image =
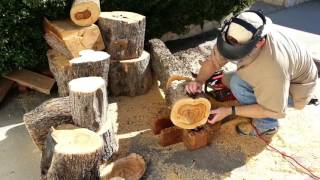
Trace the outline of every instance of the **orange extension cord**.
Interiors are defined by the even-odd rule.
[[[305,172],[303,172],[311,177],[311,178],[318,179],[320,180],[320,177],[314,174],[311,170],[300,163],[295,159],[291,156],[286,153],[281,151],[270,145],[269,144],[262,136],[257,129],[253,124],[251,121],[251,124],[258,136],[266,145],[274,151],[277,152],[282,155],[282,157],[292,164],[295,168],[299,167],[299,166],[305,170]],[[293,160],[296,164],[295,164],[292,162],[288,160],[289,159]]]

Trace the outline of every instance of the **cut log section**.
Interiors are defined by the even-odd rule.
[[[152,84],[152,78],[151,69],[149,65],[150,57],[148,52],[144,51],[140,57],[135,59],[125,60],[119,61],[115,60],[111,60],[109,76],[109,90],[113,96],[117,96],[121,95],[128,96],[135,96],[145,94],[151,88]]]
[[[51,47],[64,55],[70,59],[80,56],[79,52],[86,49],[100,50],[104,50],[105,48],[101,34],[99,29],[97,25],[93,24],[87,27],[80,27],[74,24],[71,20],[50,21],[46,19],[44,21],[44,29],[45,33],[44,37],[47,42]]]
[[[105,81],[100,77],[83,77],[81,78],[75,79],[69,82],[70,96],[71,112],[73,119],[74,124],[80,127],[88,128],[93,131],[99,130],[102,125],[107,122],[106,115],[108,102],[107,101],[107,95]]]
[[[35,73],[31,71],[23,69],[7,74],[9,75],[5,75],[4,77],[10,80],[17,82],[17,83],[30,88],[49,95],[52,87],[54,86],[55,80],[52,78],[45,76],[41,74]]]
[[[98,20],[100,13],[100,1],[98,0],[74,0],[70,12],[70,17],[72,21],[76,24],[80,26],[89,26],[93,24]]]
[[[179,78],[183,79],[187,78],[192,79],[192,77],[191,70],[187,68],[185,62],[182,61],[174,56],[166,46],[160,39],[153,39],[149,41],[150,45],[150,51],[152,63],[152,68],[160,82],[160,88],[165,88],[172,82],[171,78],[175,79]]]
[[[33,141],[40,150],[42,150],[44,142],[49,132],[51,127],[55,127],[61,124],[67,123],[71,123],[72,121],[70,106],[69,101],[69,97],[65,97],[61,98],[57,98],[49,100],[43,103],[39,106],[33,110],[25,114],[24,115],[23,119],[27,129]]]
[[[126,180],[139,180],[143,175],[146,169],[145,161],[144,161],[143,157],[137,154],[133,153],[128,156],[124,158],[122,158],[106,166],[104,165],[100,167],[100,180],[109,180],[115,178],[122,178]]]
[[[113,60],[117,60],[132,59],[140,57],[143,52],[145,35],[146,21],[145,16],[136,13],[121,11],[115,11],[111,12],[103,12],[101,13],[98,21],[98,25],[102,33],[107,52],[110,54]]]
[[[73,79],[90,76],[99,76],[104,79],[106,84],[108,83],[108,76],[110,60],[109,58],[110,56],[105,52],[99,51],[87,50],[79,51],[82,55],[81,57],[70,60],[55,50],[51,49],[52,50],[48,50],[47,55],[50,69],[52,72],[57,82],[59,94],[61,96],[67,96],[69,93],[68,83]]]
[[[83,128],[69,127],[65,128],[63,127],[59,127],[56,129],[53,128],[46,141],[45,148],[43,152],[41,166],[41,175],[42,179],[72,179],[76,180],[89,179],[99,179],[99,169],[98,165],[100,160],[103,148],[103,141],[101,137],[96,133],[87,129]]]

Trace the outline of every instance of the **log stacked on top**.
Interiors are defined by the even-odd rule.
[[[150,89],[152,82],[151,69],[149,65],[150,60],[150,56],[148,52],[144,51],[144,43],[146,23],[145,16],[130,12],[120,11],[114,11],[112,12],[102,12],[99,17],[98,24],[102,34],[104,42],[106,46],[106,51],[110,54],[111,58],[109,77],[109,90],[111,94],[116,96],[120,95],[129,96],[135,96],[145,94]]]

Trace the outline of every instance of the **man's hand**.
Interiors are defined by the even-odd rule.
[[[215,123],[220,121],[232,113],[232,111],[230,107],[220,107],[220,108],[213,110],[212,109],[210,113],[213,117],[213,118],[208,120],[208,123],[212,124],[216,124]]]
[[[202,85],[204,84],[197,81],[192,81],[188,83],[185,87],[186,92],[190,94],[201,93],[202,89]]]

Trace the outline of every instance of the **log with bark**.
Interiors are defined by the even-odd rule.
[[[205,124],[210,114],[211,104],[209,100],[203,97],[203,95],[199,95],[193,98],[188,96],[185,91],[185,85],[189,82],[184,80],[177,80],[172,82],[169,86],[166,91],[166,100],[168,104],[171,108],[170,118],[174,125],[184,129],[194,129]]]
[[[112,118],[107,119],[107,112],[108,104],[106,86],[104,79],[100,77],[83,77],[81,78],[75,79],[69,82],[70,96],[71,112],[73,119],[74,124],[81,127],[87,128],[96,132],[101,135],[104,141],[104,149],[102,159],[106,160],[111,157],[114,152],[118,151],[118,142],[116,138],[113,126]]]
[[[75,126],[71,125],[65,125],[55,128],[53,128],[47,137],[44,150],[42,154],[41,167],[41,179],[55,180],[62,179],[70,179],[77,180],[90,179],[94,180],[99,178],[99,163],[103,149],[104,144],[102,138],[96,133],[87,129],[83,128],[79,128]]]
[[[105,52],[100,51],[86,50],[80,51],[82,57],[75,58],[70,60],[60,53],[53,49],[49,49],[47,53],[48,60],[50,69],[54,76],[57,82],[59,94],[61,96],[66,96],[69,94],[68,83],[73,79],[82,77],[93,76],[99,76],[104,79],[106,84],[108,83],[108,76],[110,60],[109,58],[110,56]]]
[[[128,96],[135,96],[145,94],[151,88],[152,84],[152,78],[151,69],[149,64],[150,56],[148,52],[144,51],[140,57],[135,59],[116,61],[118,60],[111,60],[109,76],[109,90],[113,96],[117,96],[121,95]]]
[[[144,159],[140,155],[133,153],[128,156],[120,159],[106,166],[102,165],[100,169],[100,179],[103,180],[107,180],[115,178],[113,177],[118,177],[122,178],[126,180],[139,180],[143,175],[146,169],[146,167]]]
[[[80,26],[89,26],[93,24],[98,20],[100,13],[100,1],[98,0],[74,0],[70,12],[70,17],[72,21],[76,24]]]
[[[69,20],[50,21],[46,19],[44,21],[44,29],[45,33],[44,37],[47,42],[51,47],[64,55],[70,59],[76,57],[80,57],[79,52],[85,49],[104,50],[105,46],[99,29],[97,25],[93,24],[90,26],[84,27],[80,27],[74,24]]]
[[[154,71],[157,78],[160,82],[160,88],[166,88],[172,81],[172,79],[176,80],[177,79],[183,79],[187,78],[191,79],[192,75],[191,70],[187,68],[185,62],[182,61],[174,56],[166,46],[160,39],[153,39],[149,41],[150,45],[150,50],[152,66],[153,71]]]
[[[101,13],[98,21],[98,25],[102,33],[102,34],[106,48],[106,50],[111,56],[112,60],[119,60],[132,59],[140,57],[143,52],[144,46],[145,31],[146,25],[146,21],[145,16],[135,13],[131,12],[119,11],[114,11],[112,12],[103,12]]]
[[[72,122],[71,112],[69,102],[69,97],[64,97],[62,98],[55,98],[47,101],[43,103],[39,106],[33,110],[25,114],[24,115],[23,119],[27,129],[33,141],[40,150],[42,150],[44,142],[49,132],[51,127],[55,127],[61,124],[68,123]]]

